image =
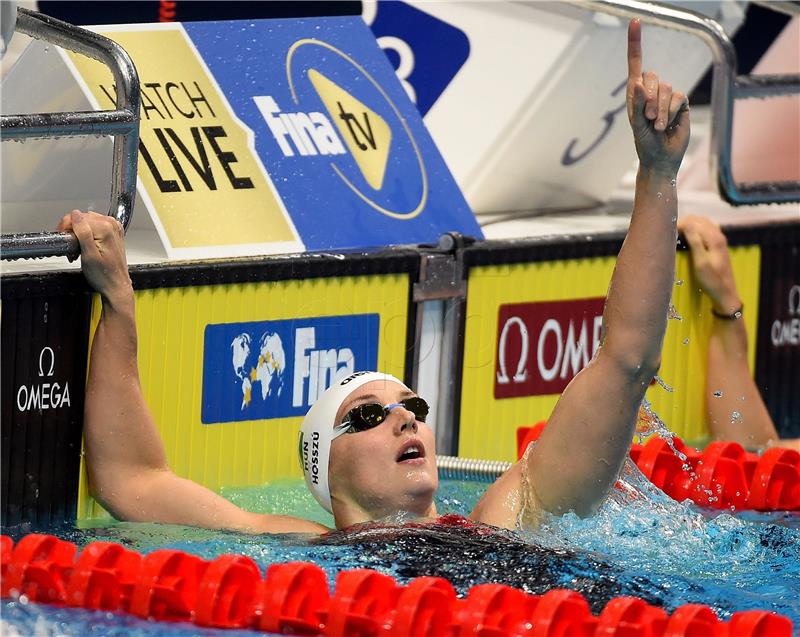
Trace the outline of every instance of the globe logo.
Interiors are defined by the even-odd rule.
[[[242,394],[241,410],[245,409],[251,403],[256,385],[263,402],[270,396],[280,396],[283,388],[283,378],[286,367],[286,360],[282,342],[280,336],[273,332],[265,332],[259,340],[257,352],[252,352],[252,343],[253,339],[249,333],[242,333],[233,338],[230,345],[232,352],[232,364],[234,372],[239,381]]]

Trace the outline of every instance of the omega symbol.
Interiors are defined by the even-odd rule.
[[[510,381],[517,384],[525,382],[527,378],[527,372],[526,368],[529,352],[529,336],[527,327],[520,317],[516,316],[511,316],[506,322],[503,327],[500,337],[498,347],[498,352],[499,366],[500,370],[497,374],[497,382],[501,384],[508,384]],[[517,363],[516,371],[513,377],[509,380],[506,359],[506,343],[509,330],[512,324],[518,326],[521,339],[521,348],[520,357]]]
[[[789,314],[800,314],[800,285],[793,285],[789,293],[788,300],[789,310]]]
[[[45,346],[41,351],[39,357],[39,377],[44,377],[45,375],[49,377],[53,376],[54,370],[54,358],[55,360],[54,351],[49,346]],[[44,371],[43,360],[45,352],[49,352],[50,366],[46,375]]]

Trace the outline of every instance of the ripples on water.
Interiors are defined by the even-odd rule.
[[[567,587],[585,594],[596,614],[611,597],[634,594],[669,611],[684,603],[703,603],[713,607],[722,619],[737,610],[768,609],[787,615],[800,627],[800,518],[799,514],[709,514],[671,500],[648,482],[632,462],[627,464],[620,485],[594,516],[583,520],[573,515],[546,518],[541,528],[531,531],[478,533],[474,529],[439,525],[409,526],[400,518],[318,538],[306,535],[253,536],[168,525],[114,523],[97,528],[58,527],[49,531],[82,546],[93,540],[111,540],[143,553],[159,548],[175,548],[209,559],[224,553],[241,553],[262,565],[293,560],[314,561],[326,571],[330,584],[342,569],[372,568],[397,578],[402,583],[423,574],[449,578],[461,595],[473,584],[492,582],[508,584],[538,594],[555,587]],[[97,634],[131,637],[155,635],[251,635],[264,633],[206,630],[187,625],[157,624],[110,614],[3,601],[1,634],[83,635]],[[242,507],[265,512],[287,513],[331,524],[331,517],[317,506],[300,481],[278,483],[264,487],[226,490],[225,495]],[[436,501],[439,513],[469,514],[486,485],[445,480]],[[17,539],[34,528],[17,527],[3,530]]]

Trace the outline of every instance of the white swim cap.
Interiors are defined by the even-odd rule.
[[[376,372],[362,371],[350,375],[335,383],[321,395],[307,413],[301,425],[299,440],[299,450],[300,462],[308,488],[323,508],[332,513],[332,506],[329,487],[329,470],[330,448],[335,432],[334,426],[336,415],[343,402],[353,391],[369,382],[380,381],[397,383],[406,389],[404,382],[390,375]]]

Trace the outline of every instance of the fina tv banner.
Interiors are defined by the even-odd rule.
[[[390,64],[360,17],[111,26],[96,29],[122,45],[133,58],[141,80],[140,198],[147,205],[170,255],[200,256],[213,246],[240,244],[253,246],[251,253],[339,249],[435,241],[441,233],[455,230],[478,238],[482,235],[476,220]],[[115,96],[111,74],[96,62],[71,54],[69,58],[100,108],[112,108]]]
[[[212,324],[205,327],[201,422],[207,424],[302,416],[324,391],[335,382],[357,371],[377,368],[380,315],[376,313],[267,321]]]

